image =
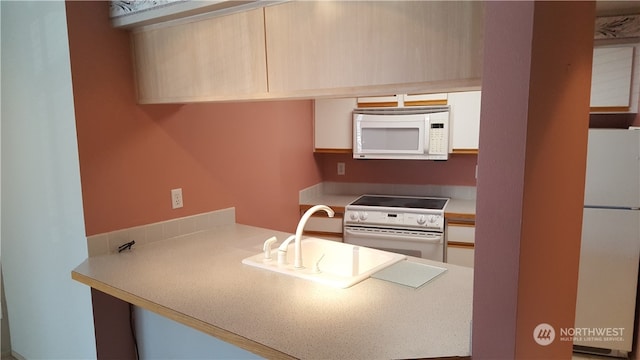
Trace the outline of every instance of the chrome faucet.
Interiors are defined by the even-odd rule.
[[[325,205],[315,205],[306,211],[302,216],[296,228],[295,236],[290,237],[280,245],[278,255],[278,262],[284,261],[284,256],[286,256],[286,252],[290,241],[295,240],[295,244],[294,246],[295,252],[294,267],[297,269],[301,269],[305,267],[302,265],[301,242],[302,234],[305,226],[310,217],[316,212],[322,210],[326,212],[329,217],[333,217],[335,213],[331,208]]]

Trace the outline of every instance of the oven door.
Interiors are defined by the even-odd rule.
[[[344,242],[347,243],[417,257],[444,262],[444,237],[442,233],[416,230],[407,230],[391,228],[386,228],[355,226],[344,226]]]
[[[427,127],[426,115],[422,114],[400,115],[380,115],[354,114],[354,120],[353,145],[354,157],[362,158],[363,157],[393,155],[421,155],[425,153],[425,143]]]

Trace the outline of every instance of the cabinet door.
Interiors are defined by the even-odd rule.
[[[446,262],[449,263],[469,267],[473,267],[474,263],[475,224],[474,222],[448,220],[445,233],[447,240],[447,247]]]
[[[464,92],[449,93],[448,99],[448,103],[451,107],[450,118],[450,153],[477,153],[479,145],[480,109],[481,99],[481,91],[470,91]]]
[[[265,94],[267,89],[263,9],[257,9],[249,11],[184,23],[156,25],[141,28],[132,32],[133,49],[138,89],[138,100],[142,103],[178,102],[239,99]]]
[[[363,97],[357,98],[358,106],[359,108],[370,107],[399,107],[422,106],[447,105],[447,93],[435,93],[431,94],[399,94],[387,96]]]
[[[403,98],[404,106],[427,106],[448,105],[448,93],[436,93],[434,94],[404,94]]]
[[[467,247],[452,245],[447,246],[447,263],[473,268],[474,264],[474,247]]]
[[[470,222],[447,221],[446,234],[447,242],[454,244],[463,245],[474,245],[475,241],[475,222]]]
[[[634,48],[631,46],[623,47],[609,47],[595,48],[593,57],[592,74],[591,97],[590,105],[593,111],[629,111],[631,96],[631,88],[633,57]]]
[[[314,111],[314,147],[316,152],[329,152],[348,153],[352,151],[352,115],[353,109],[357,106],[355,98],[346,98],[344,99],[319,99],[315,100]]]
[[[402,94],[397,94],[395,95],[382,96],[360,97],[357,98],[357,108],[374,107],[395,107],[402,106]]]
[[[427,1],[292,1],[265,8],[265,19],[268,66],[269,91],[275,94],[296,92],[321,94],[352,93],[369,86],[392,87],[399,91],[405,85],[429,82],[436,82],[443,87],[450,86],[478,85],[481,77],[482,25],[482,2],[452,1],[437,2]]]

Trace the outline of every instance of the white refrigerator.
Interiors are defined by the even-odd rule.
[[[574,340],[574,350],[625,357],[632,348],[635,318],[636,295],[640,252],[640,130],[608,129],[589,129],[583,222]]]

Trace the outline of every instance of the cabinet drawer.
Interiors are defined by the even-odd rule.
[[[447,248],[447,263],[469,267],[474,267],[474,251],[473,247],[463,246],[455,246],[449,245]]]
[[[446,230],[447,241],[454,243],[461,243],[474,244],[475,240],[475,224],[471,223],[453,222],[448,222]]]
[[[333,218],[314,216],[312,216],[308,221],[305,227],[305,232],[310,232],[331,233],[342,234],[343,230],[343,219],[335,217]]]

